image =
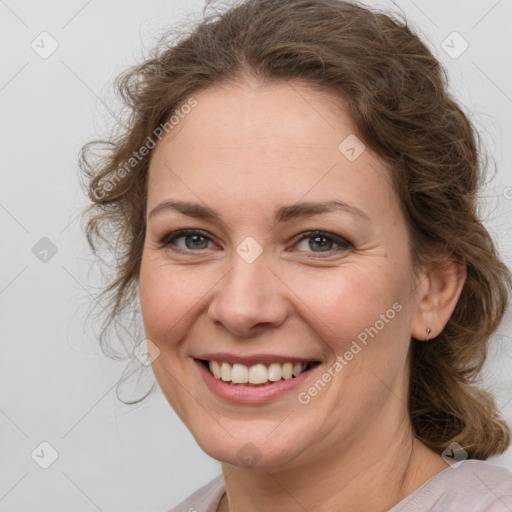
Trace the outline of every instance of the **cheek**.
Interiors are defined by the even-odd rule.
[[[150,253],[142,257],[139,285],[140,301],[144,325],[147,337],[158,342],[162,350],[174,346],[190,332],[199,312],[205,307],[205,298],[209,295],[219,279],[218,275],[209,268],[200,269],[193,265],[172,265],[159,255]]]
[[[176,329],[180,329],[181,320],[186,319],[186,312],[193,306],[193,289],[179,272],[168,267],[149,257],[143,257],[141,264],[139,283],[140,302],[146,335],[149,339],[161,340],[165,333],[171,333]]]
[[[402,350],[401,340],[407,340],[407,335],[403,331],[406,310],[403,297],[407,288],[403,276],[401,279],[382,268],[367,268],[356,264],[352,267],[348,265],[336,273],[319,273],[314,277],[305,272],[294,276],[294,291],[298,297],[297,306],[301,309],[299,313],[314,329],[329,349],[338,355],[343,354],[352,347],[355,340],[367,355],[356,358],[362,363],[371,353],[379,357],[392,346],[397,349]],[[372,350],[366,350],[371,344]]]
[[[369,275],[367,270],[358,270],[355,265],[351,266],[348,265],[335,271],[320,272],[315,275],[305,272],[300,272],[293,276],[293,290],[302,303],[324,323],[325,327],[329,327],[341,334],[351,327],[361,325],[362,319],[368,319],[385,304],[387,299],[380,292],[380,287],[376,285],[375,280]]]

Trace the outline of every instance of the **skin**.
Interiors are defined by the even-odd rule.
[[[407,410],[410,346],[427,338],[425,328],[431,327],[430,339],[440,334],[458,301],[465,277],[463,266],[434,264],[415,275],[409,253],[406,226],[383,162],[367,148],[355,161],[349,161],[337,146],[355,130],[340,100],[329,93],[320,93],[299,82],[274,82],[263,86],[247,78],[242,82],[213,86],[195,95],[197,106],[157,145],[150,163],[147,203],[147,228],[140,273],[140,297],[146,335],[161,351],[153,363],[154,374],[167,399],[205,452],[222,463],[227,493],[220,503],[219,511],[386,511],[448,465],[440,457],[414,437]],[[299,403],[296,391],[265,405],[234,405],[216,398],[200,377],[192,356],[203,352],[264,353],[292,355],[322,361],[317,379],[349,349],[353,340],[397,302],[403,307],[308,405]],[[274,209],[301,201],[324,201],[340,199],[362,210],[369,217],[369,223],[346,212],[323,213],[274,224]],[[168,208],[150,217],[155,206],[169,199],[196,202],[219,211],[222,221],[198,219]],[[264,250],[254,262],[248,264],[235,250],[248,235],[254,238]],[[348,248],[328,239],[324,249],[311,237],[300,240],[302,234],[316,229],[348,239]],[[208,238],[180,238],[165,247],[159,243],[168,233],[189,228],[205,230]],[[257,465],[247,468],[237,454],[250,441],[256,448],[259,459]],[[307,390],[313,383],[310,378],[298,391]]]

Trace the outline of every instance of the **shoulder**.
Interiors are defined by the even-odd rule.
[[[223,475],[220,475],[197,490],[183,501],[167,512],[215,512],[225,489]]]
[[[472,460],[466,460],[461,465],[451,466],[435,475],[416,491],[392,508],[389,512],[418,512],[422,511],[441,512],[453,512],[463,510],[469,512],[506,512],[512,510],[512,472],[505,468],[500,467],[486,461]]]

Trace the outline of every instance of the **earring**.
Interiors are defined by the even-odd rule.
[[[426,331],[427,337],[425,341],[427,342],[429,341],[429,337],[428,337],[431,332],[431,331],[430,327],[427,327]]]

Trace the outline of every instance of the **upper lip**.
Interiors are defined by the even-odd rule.
[[[240,355],[224,352],[218,352],[214,353],[205,353],[194,356],[197,359],[212,361],[225,362],[232,364],[236,363],[251,366],[260,363],[266,364],[292,362],[292,363],[299,362],[316,362],[320,360],[317,358],[307,358],[276,354],[262,354]]]

